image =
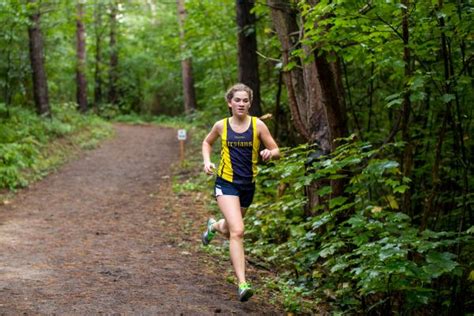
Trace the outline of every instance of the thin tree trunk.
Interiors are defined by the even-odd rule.
[[[117,33],[117,12],[118,10],[116,1],[112,1],[110,11],[110,51],[109,74],[109,89],[108,102],[112,104],[116,104],[118,100],[117,81],[118,83],[118,51],[116,39]]]
[[[275,104],[275,122],[274,127],[273,134],[275,138],[279,138],[279,128],[281,117],[280,119],[281,109],[281,96],[283,81],[283,75],[282,71],[280,71],[278,76],[277,95],[276,93]]]
[[[182,73],[182,80],[184,100],[184,108],[186,113],[190,113],[196,109],[196,97],[194,84],[194,80],[192,68],[192,61],[191,57],[187,56],[187,50],[186,43],[184,26],[186,18],[186,14],[184,0],[177,0],[178,16],[179,29],[181,44],[181,53],[183,57],[181,61]]]
[[[403,7],[402,8],[402,31],[404,50],[403,58],[405,66],[405,74],[404,72],[406,83],[403,97],[402,112],[402,117],[401,121],[402,127],[402,139],[405,143],[405,146],[402,161],[402,172],[404,177],[410,178],[412,173],[413,161],[413,154],[414,150],[410,134],[409,125],[411,108],[410,93],[408,85],[408,81],[412,75],[411,58],[411,54],[409,46],[409,21],[408,21],[410,5],[410,0],[402,0]],[[411,196],[412,190],[408,190],[404,193],[403,200],[403,210],[413,218],[414,215],[412,211],[411,202]]]
[[[102,51],[101,53],[103,31],[102,28],[102,19],[103,5],[100,1],[96,2],[94,16],[95,43],[95,59],[94,82],[94,103],[96,110],[98,110],[103,98],[102,88],[103,84],[102,79],[102,73],[101,69],[102,63]]]
[[[448,101],[446,104],[446,108],[443,119],[442,125],[438,134],[438,138],[435,153],[435,158],[432,169],[432,186],[431,191],[426,201],[422,216],[422,220],[420,230],[424,230],[428,226],[428,222],[433,210],[433,201],[437,195],[439,184],[440,186],[441,181],[439,173],[440,173],[442,154],[442,148],[446,131],[446,126],[451,116],[452,101]],[[451,91],[450,80],[452,75],[450,71],[449,60],[446,36],[443,30],[445,26],[445,22],[443,17],[439,17],[439,26],[441,29],[441,54],[443,59],[445,84],[443,85],[444,93],[449,94]],[[443,0],[439,0],[438,2],[440,10],[443,6]]]
[[[158,23],[157,14],[157,9],[156,4],[154,0],[146,0],[146,4],[147,4],[152,16],[152,22],[155,27]]]
[[[31,13],[29,17],[31,23],[28,28],[29,40],[29,48],[33,79],[33,90],[35,103],[38,114],[51,117],[48,94],[47,78],[44,63],[44,56],[43,39],[40,26],[40,22],[41,14],[36,0],[29,0],[29,4],[33,6],[35,11]]]
[[[347,66],[343,59],[341,58],[342,65],[347,92],[349,103],[350,112],[352,115],[355,125],[356,128],[359,134],[360,139],[364,140],[363,136],[359,121],[357,115],[355,111],[355,106],[352,100],[352,96],[350,84],[348,77],[347,68]],[[370,125],[370,110],[369,112],[369,127]]]
[[[467,157],[464,136],[463,119],[460,107],[460,102],[458,93],[454,90],[455,98],[455,109],[453,110],[456,114],[457,120],[453,118],[453,131],[457,131],[454,134],[454,142],[458,144],[457,152],[459,150],[462,163],[460,167],[461,169],[461,177],[463,181],[463,186],[462,191],[463,201],[462,199],[463,210],[459,225],[459,233],[461,233],[465,224],[467,228],[470,222],[466,223],[465,222],[467,214],[471,214],[471,207],[468,201],[468,195],[470,191],[469,184],[470,161]],[[448,44],[450,74],[453,75],[455,74],[453,58],[449,43]],[[465,45],[463,40],[461,47],[463,66],[465,66],[465,54],[463,49]],[[457,254],[459,255],[460,251],[460,244],[458,244],[458,250]],[[461,20],[461,15],[459,11],[459,16]],[[458,7],[459,9],[459,2]]]
[[[373,61],[371,64],[371,73],[370,84],[368,89],[369,99],[369,110],[367,127],[367,131],[370,132],[371,130],[371,122],[373,111],[373,103],[374,83],[374,77],[373,79],[374,73],[374,71],[375,65]]]
[[[86,72],[86,58],[85,35],[85,30],[83,21],[84,13],[84,5],[83,0],[79,0],[77,4],[76,34],[77,56],[76,83],[77,87],[76,94],[77,101],[80,111],[83,112],[87,111],[88,107],[87,100],[87,84],[85,70]]]
[[[7,110],[7,117],[11,116],[10,115],[9,105],[11,104],[12,94],[10,74],[10,72],[12,64],[12,54],[11,49],[13,41],[13,32],[14,26],[12,23],[10,30],[8,45],[9,46],[5,48],[7,56],[6,61],[7,67],[4,73],[5,88],[4,91],[4,99]]]
[[[261,106],[260,87],[257,50],[256,19],[255,14],[251,12],[253,6],[253,2],[248,0],[236,0],[236,14],[238,30],[238,78],[239,82],[243,83],[250,87],[253,91],[253,98],[250,110],[250,114],[256,116],[261,116],[262,114]]]

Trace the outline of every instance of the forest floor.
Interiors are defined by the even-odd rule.
[[[204,201],[191,194],[176,195],[172,189],[171,167],[179,155],[175,130],[153,126],[135,126],[115,124],[116,136],[104,142],[99,148],[81,153],[54,173],[25,189],[21,190],[10,200],[0,205],[0,315],[61,314],[76,315],[105,314],[164,314],[203,315],[224,314],[283,315],[283,310],[269,303],[271,295],[261,289],[249,302],[241,303],[237,300],[236,286],[227,281],[232,270],[229,262],[209,254],[200,244],[200,234],[209,213]],[[256,285],[266,272],[248,266],[249,277]]]

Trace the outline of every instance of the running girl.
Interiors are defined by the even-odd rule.
[[[202,235],[202,241],[204,245],[208,245],[218,231],[230,240],[229,246],[230,256],[239,285],[238,292],[239,300],[243,302],[248,300],[253,294],[251,286],[246,282],[245,273],[245,262],[243,241],[244,231],[244,225],[243,218],[247,209],[252,202],[255,190],[255,180],[257,168],[258,153],[264,161],[280,158],[280,151],[264,122],[257,118],[250,116],[248,112],[252,102],[253,91],[244,84],[236,84],[229,89],[224,96],[233,116],[217,121],[210,132],[203,141],[202,148],[204,171],[208,174],[216,174],[215,193],[218,205],[224,217],[218,221],[212,218],[208,219],[206,231]],[[212,144],[220,137],[222,144],[220,163],[218,169],[211,161]],[[264,145],[265,149],[259,152],[260,142]]]

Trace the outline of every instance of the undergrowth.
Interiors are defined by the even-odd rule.
[[[451,298],[473,292],[473,274],[472,257],[474,228],[456,232],[447,226],[437,231],[419,229],[400,208],[403,193],[410,188],[411,180],[401,175],[399,164],[392,158],[404,145],[396,143],[377,148],[370,143],[348,138],[341,141],[340,146],[329,156],[320,155],[317,148],[308,144],[282,149],[283,159],[260,166],[255,199],[246,216],[246,250],[249,257],[276,272],[278,277],[266,280],[266,287],[279,293],[276,299],[287,311],[300,314],[308,314],[329,312],[335,314],[388,314],[413,315],[437,309],[447,313],[454,308]],[[186,191],[211,192],[213,183],[205,176],[185,172],[175,177],[175,192]],[[187,170],[195,168],[201,172],[200,144],[205,135],[203,131],[192,143],[192,151],[185,164]],[[307,210],[308,197],[306,192],[310,188],[316,191],[320,201],[314,209]],[[346,188],[341,196],[334,196],[330,182],[343,179]],[[212,251],[212,255],[223,254],[222,246],[211,246],[219,248]],[[213,204],[210,210],[219,216],[218,208]],[[218,160],[214,150],[213,162]]]
[[[70,103],[52,105],[52,118],[38,116],[33,110],[21,107],[7,107],[0,103],[0,189],[11,190],[27,186],[31,182],[41,178],[66,160],[71,152],[81,149],[90,149],[96,147],[99,141],[111,135],[112,131],[111,125],[94,114],[82,114],[77,111],[75,104]]]

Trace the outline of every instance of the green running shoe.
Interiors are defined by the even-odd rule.
[[[206,231],[202,234],[202,241],[203,245],[207,246],[215,236],[216,232],[212,230],[212,225],[217,222],[216,221],[214,218],[209,218],[207,222],[207,227]]]
[[[238,293],[239,297],[239,301],[244,302],[248,301],[253,295],[254,293],[251,287],[248,283],[244,282],[240,284],[239,285]]]

